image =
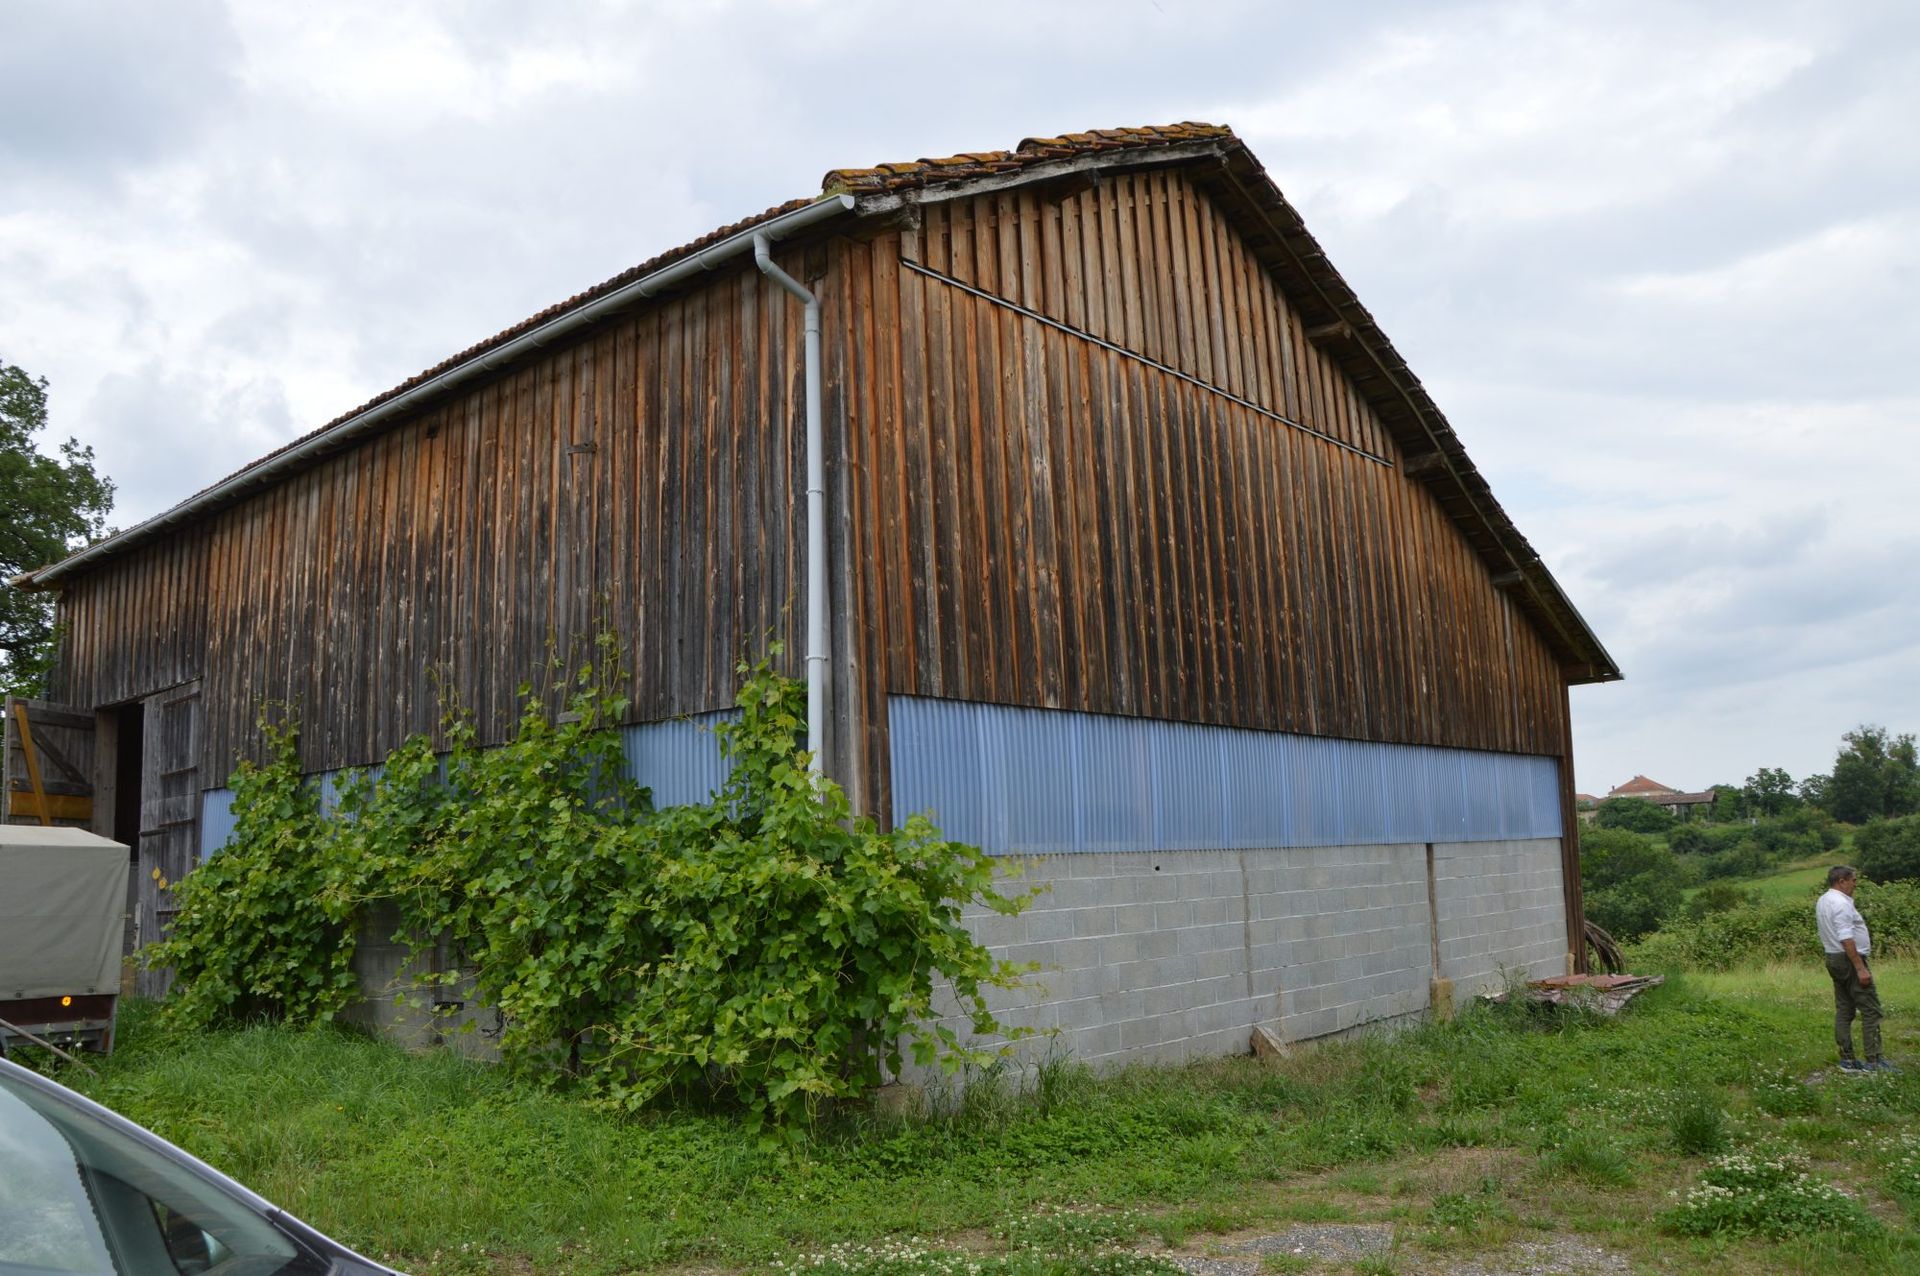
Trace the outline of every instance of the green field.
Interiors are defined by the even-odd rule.
[[[1920,1271],[1909,1209],[1920,1205],[1920,1071],[1864,1079],[1825,1074],[1831,1052],[1825,973],[1810,965],[1677,979],[1637,1000],[1620,1020],[1475,1007],[1451,1025],[1301,1049],[1274,1063],[1241,1058],[1098,1078],[1064,1063],[1042,1070],[1024,1094],[984,1081],[930,1115],[850,1111],[787,1151],[762,1145],[728,1113],[675,1110],[630,1119],[442,1052],[417,1056],[348,1034],[259,1028],[197,1036],[172,1033],[137,1009],[101,1078],[66,1078],[363,1250],[415,1272],[608,1273],[663,1269],[763,1272],[849,1244],[815,1269],[825,1276],[1004,1276],[1170,1272],[1155,1250],[1203,1255],[1304,1220],[1390,1225],[1392,1253],[1323,1268],[1276,1254],[1265,1270],[1426,1271],[1576,1237],[1644,1266],[1716,1272]],[[1800,1236],[1688,1235],[1678,1210],[1721,1153],[1800,1157],[1819,1186],[1758,1213]],[[1881,967],[1892,1053],[1916,1055],[1920,964],[1892,960]]]
[[[1757,895],[1762,902],[1773,902],[1784,899],[1804,897],[1811,908],[1812,902],[1825,888],[1826,873],[1832,864],[1843,862],[1844,848],[1831,854],[1802,859],[1760,877],[1723,879],[1724,884],[1732,886],[1744,893]],[[1685,892],[1689,899],[1704,887],[1696,886]]]

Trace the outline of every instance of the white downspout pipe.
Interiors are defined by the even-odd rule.
[[[760,271],[804,304],[805,358],[804,365],[807,553],[806,564],[807,620],[805,660],[807,692],[807,745],[810,755],[810,769],[816,780],[823,774],[830,671],[828,652],[827,551],[824,476],[825,469],[821,399],[821,330],[818,297],[785,272],[771,258],[771,237],[763,231],[753,235],[754,260]]]

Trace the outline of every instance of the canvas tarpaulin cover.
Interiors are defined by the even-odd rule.
[[[77,828],[0,825],[0,998],[11,999],[118,992],[120,982],[129,854],[125,846]]]

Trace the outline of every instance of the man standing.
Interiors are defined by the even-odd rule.
[[[1835,1037],[1840,1055],[1840,1068],[1847,1072],[1891,1071],[1893,1066],[1882,1059],[1880,1026],[1881,1010],[1868,960],[1871,944],[1868,928],[1852,900],[1859,881],[1856,869],[1841,864],[1828,870],[1828,889],[1816,903],[1816,921],[1834,991],[1835,1007]],[[1857,1011],[1860,1018],[1864,1062],[1855,1057],[1852,1042],[1852,1022]]]

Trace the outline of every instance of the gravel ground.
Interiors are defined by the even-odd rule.
[[[1253,1238],[1232,1247],[1235,1252],[1260,1255],[1279,1254],[1326,1260],[1345,1261],[1390,1253],[1393,1243],[1393,1227],[1387,1224],[1301,1224],[1281,1233]]]

